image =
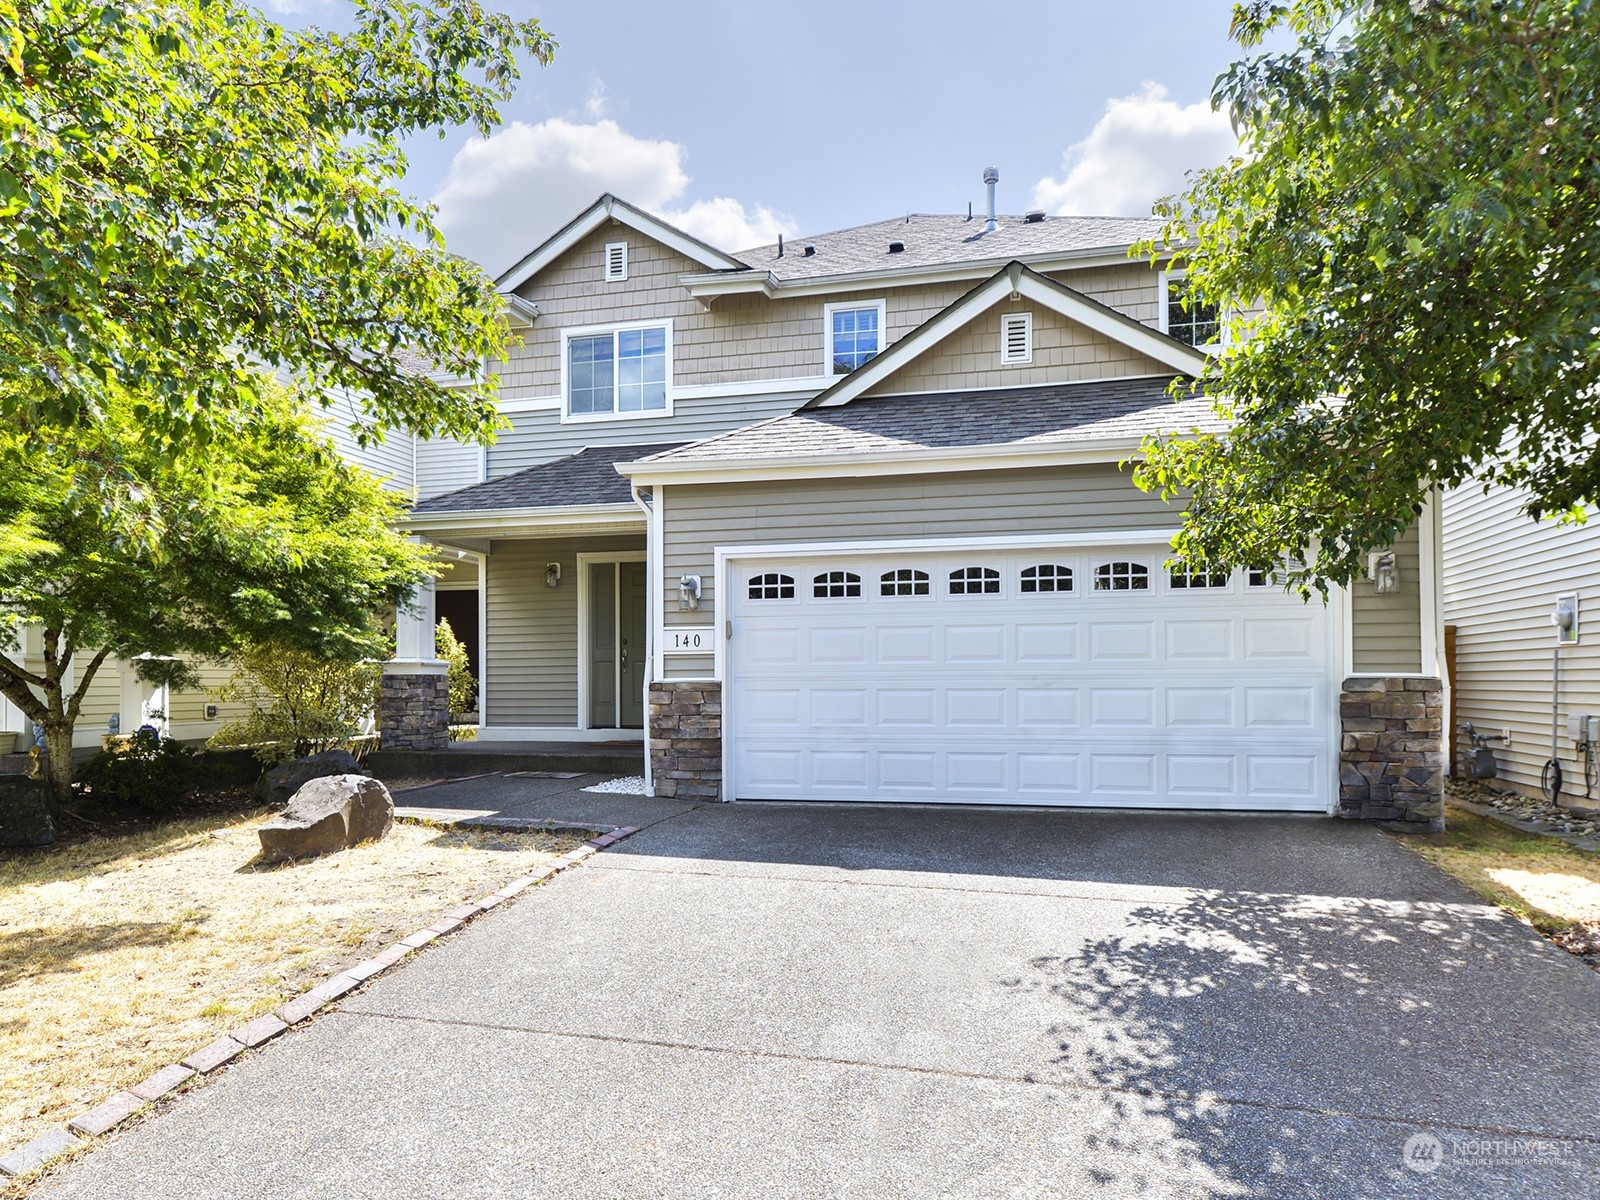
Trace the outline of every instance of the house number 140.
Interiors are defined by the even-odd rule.
[[[668,629],[665,650],[669,653],[709,653],[714,647],[711,627]]]

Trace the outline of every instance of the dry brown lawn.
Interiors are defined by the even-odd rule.
[[[467,832],[399,823],[385,840],[305,862],[268,867],[257,863],[256,828],[272,814],[180,821],[143,833],[80,843],[43,854],[0,856],[0,1154],[78,1114],[219,1036],[439,917],[444,911],[485,894],[583,841],[582,834]]]
[[[1581,850],[1560,839],[1519,830],[1449,804],[1445,833],[1407,836],[1403,842],[1489,901],[1516,915],[1575,953],[1593,957],[1586,948],[1600,940],[1600,856]]]

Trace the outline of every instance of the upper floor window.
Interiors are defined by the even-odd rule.
[[[670,328],[664,324],[578,332],[566,335],[567,413],[572,416],[624,415],[667,411],[667,382],[670,369]]]
[[[882,301],[830,304],[824,306],[824,325],[826,373],[833,375],[847,374],[876,356],[882,350],[886,304]]]
[[[1161,278],[1161,329],[1176,339],[1198,349],[1217,345],[1221,338],[1221,326],[1218,308],[1214,303],[1202,303],[1191,298],[1185,271],[1165,271]]]

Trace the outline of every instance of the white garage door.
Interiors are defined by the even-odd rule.
[[[738,799],[853,800],[1327,811],[1332,780],[1330,635],[1323,604],[1301,602],[1260,576],[1173,577],[1164,569],[1165,547],[873,555],[734,561],[725,712],[731,797]]]

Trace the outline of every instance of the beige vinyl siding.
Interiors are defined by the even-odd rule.
[[[491,726],[576,728],[578,715],[578,554],[644,550],[644,537],[495,540],[487,560],[485,649],[487,709],[484,722]],[[561,563],[562,580],[555,590],[544,585],[545,566],[552,561]]]
[[[416,448],[416,484],[418,499],[425,499],[471,486],[479,482],[482,449],[475,444],[466,444],[448,439],[419,439]]]
[[[708,311],[681,287],[679,277],[704,271],[698,264],[626,226],[617,223],[595,230],[521,288],[518,294],[539,306],[541,315],[497,368],[502,398],[551,398],[559,396],[561,330],[642,321],[670,321],[673,329],[674,385],[686,386],[815,377],[825,373],[822,314],[826,303],[883,299],[886,303],[885,345],[892,344],[976,286],[975,280],[905,287],[882,285],[822,296],[771,299],[749,294],[717,298]],[[1052,277],[1153,327],[1157,321],[1157,273],[1144,264],[1052,273]],[[609,283],[604,280],[604,246],[617,240],[628,244],[628,279]]]
[[[589,446],[679,443],[699,440],[792,412],[814,392],[810,390],[785,396],[723,397],[675,401],[673,416],[562,423],[559,411],[547,410],[512,414],[513,429],[503,431],[487,453],[487,476],[493,479],[575,453]]]
[[[202,662],[194,665],[202,683],[197,689],[173,694],[170,701],[169,719],[177,736],[188,738],[209,737],[225,721],[237,720],[245,715],[248,706],[238,702],[222,702],[218,694],[233,678],[234,668],[231,664]],[[218,718],[207,721],[203,712],[206,703],[218,703]]]
[[[1416,673],[1422,670],[1421,606],[1422,592],[1418,529],[1415,524],[1394,546],[1401,577],[1401,590],[1396,594],[1378,595],[1368,581],[1358,580],[1351,587],[1352,626],[1351,631],[1352,668],[1356,674],[1379,675],[1394,673]]]
[[[1137,489],[1116,465],[957,473],[945,475],[681,486],[665,488],[663,607],[667,625],[704,625],[723,618],[715,598],[714,551],[719,546],[793,542],[828,542],[927,537],[972,537],[1175,528],[1181,510]],[[702,608],[688,613],[677,609],[677,581],[683,573],[703,576]],[[673,674],[690,673],[697,663],[674,655],[667,660]]]
[[[1027,301],[1015,301],[990,308],[867,391],[866,396],[1019,386],[1108,378],[1171,374],[1171,369],[1117,341],[1061,316],[1052,309]],[[999,355],[1002,317],[1012,313],[1032,313],[1032,362],[1024,365],[1002,365]]]
[[[1534,521],[1519,511],[1528,497],[1519,492],[1497,487],[1485,495],[1477,484],[1448,493],[1444,502],[1444,620],[1457,628],[1454,697],[1458,717],[1489,733],[1511,730],[1511,746],[1494,746],[1502,779],[1526,790],[1537,790],[1542,767],[1550,754],[1553,627],[1548,619],[1558,595],[1580,594],[1579,644],[1562,649],[1559,751],[1567,777],[1579,779],[1575,794],[1582,794],[1581,771],[1564,725],[1569,714],[1600,713],[1600,510],[1590,509],[1588,523],[1579,527]]]
[[[92,679],[79,711],[79,715],[74,728],[73,744],[77,747],[99,747],[101,736],[107,733],[110,717],[121,712],[121,676],[116,660],[107,659]],[[124,722],[123,733],[133,732]],[[73,681],[74,689],[79,684],[76,674]]]

